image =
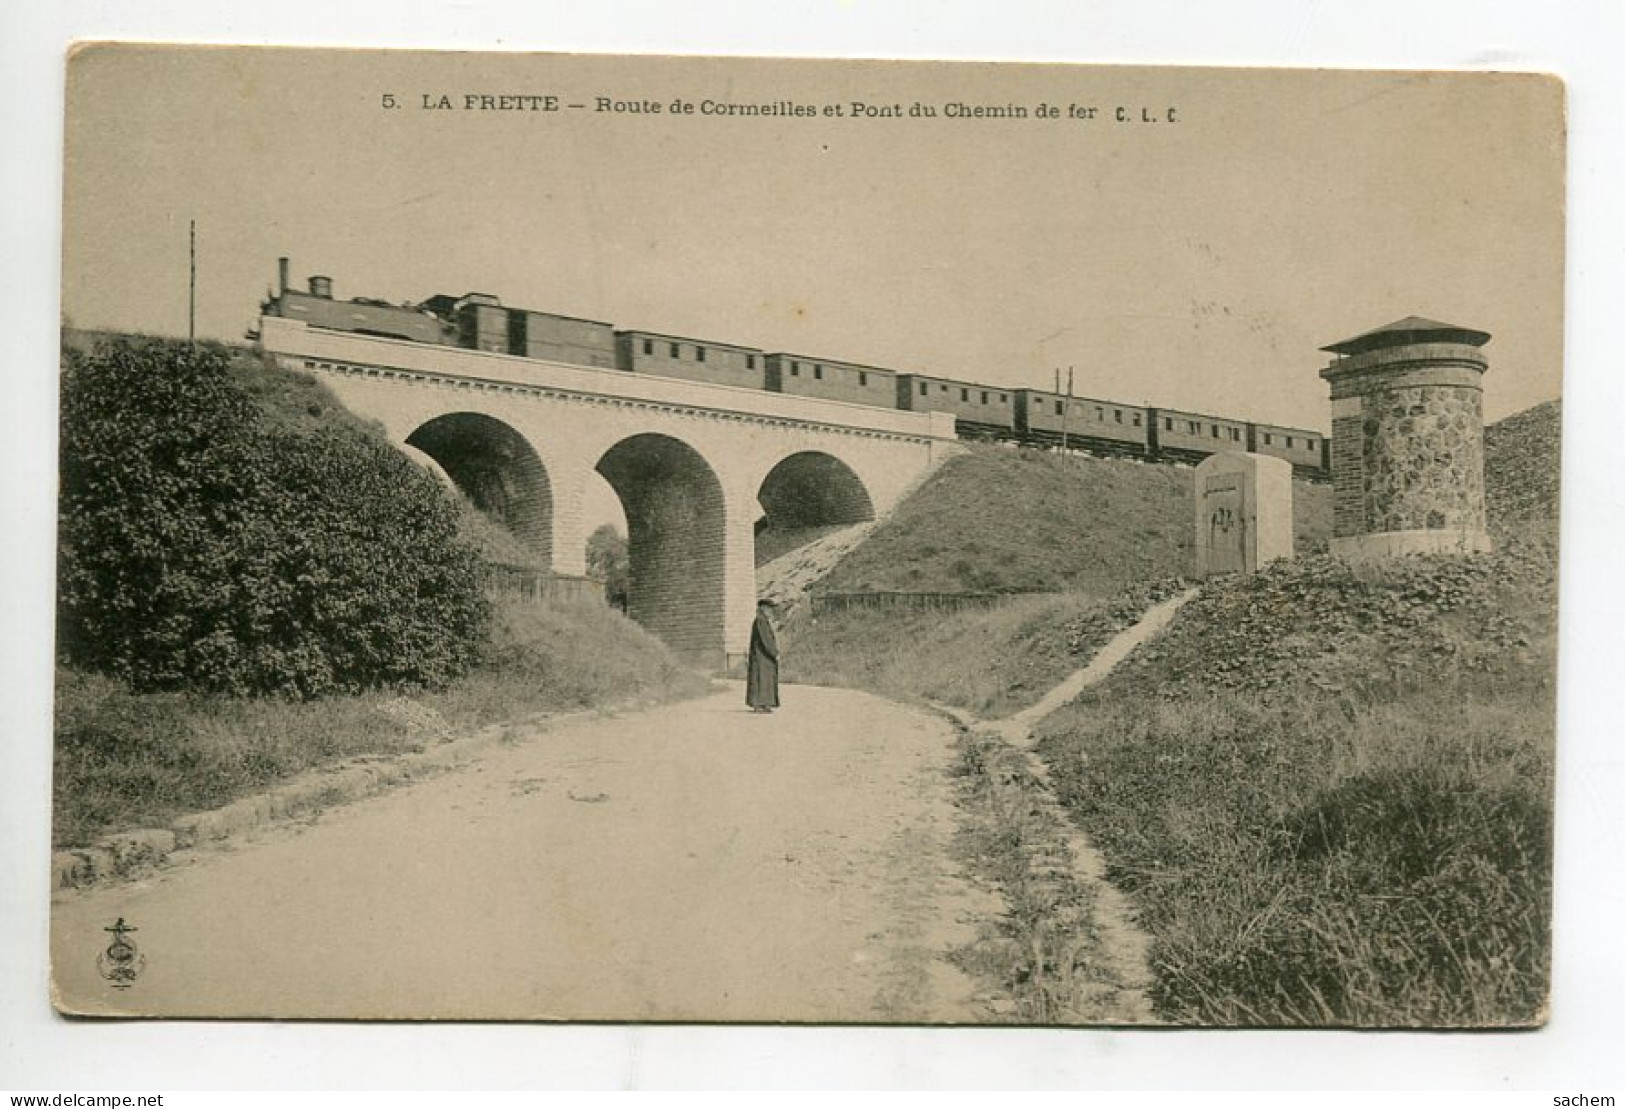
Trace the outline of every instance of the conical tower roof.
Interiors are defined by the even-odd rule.
[[[1419,343],[1455,343],[1477,347],[1486,344],[1491,338],[1490,333],[1415,316],[1409,316],[1346,340],[1324,346],[1321,350],[1342,355],[1352,355],[1375,349]]]

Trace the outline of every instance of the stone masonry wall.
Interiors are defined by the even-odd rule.
[[[1365,530],[1364,489],[1363,413],[1349,416],[1334,417],[1331,450],[1331,463],[1334,487],[1333,504],[1333,535],[1340,537],[1362,534]]]
[[[1482,431],[1482,393],[1479,389],[1439,386],[1414,386],[1375,392],[1364,397],[1359,441],[1361,454],[1358,532],[1387,532],[1417,530],[1483,530],[1485,526]],[[1349,512],[1342,481],[1339,477],[1335,515],[1337,535],[1354,534],[1344,529]],[[1346,438],[1338,433],[1337,444],[1344,444]]]
[[[674,650],[690,657],[720,658],[725,644],[723,559],[724,521],[721,490],[717,488],[675,484],[639,492],[629,507],[629,566],[632,582],[630,616]]]
[[[660,434],[642,434],[622,442],[604,458],[598,469],[617,491],[625,511],[629,532],[630,616],[682,655],[720,657],[726,644],[724,563],[726,512],[723,490],[712,470],[690,446]]]

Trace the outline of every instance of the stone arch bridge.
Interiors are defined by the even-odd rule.
[[[594,474],[605,479],[620,499],[628,524],[632,616],[684,657],[716,666],[746,650],[755,603],[755,532],[760,521],[791,527],[860,522],[882,514],[956,446],[951,415],[911,412],[310,328],[300,321],[263,317],[260,344],[284,365],[317,374],[352,412],[379,422],[396,445],[431,458],[476,505],[504,521],[542,566],[558,576],[584,576],[586,535],[583,503]]]

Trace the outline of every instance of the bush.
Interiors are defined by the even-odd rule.
[[[138,691],[185,690],[308,697],[380,686],[439,686],[466,669],[484,634],[488,613],[473,551],[457,540],[457,510],[435,481],[373,432],[340,418],[289,419],[266,411],[255,395],[303,395],[309,386],[276,382],[296,376],[220,346],[123,337],[102,340],[90,351],[67,349],[63,376],[59,542],[59,650],[66,663],[119,676]]]

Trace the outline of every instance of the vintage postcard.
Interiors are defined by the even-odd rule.
[[[67,61],[52,948],[54,1002],[64,1013],[109,1016],[910,1024],[1501,1028],[1541,1025],[1549,1007],[1566,113],[1562,83],[1544,74],[1278,70],[368,51],[83,43]]]

